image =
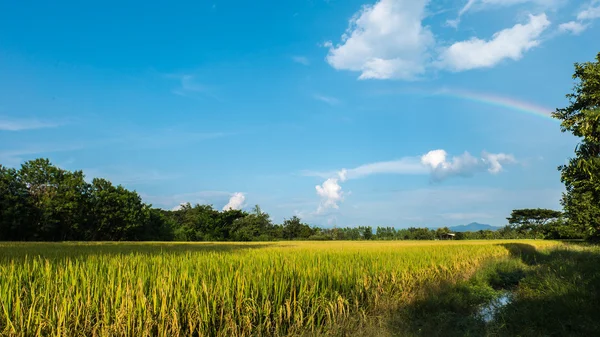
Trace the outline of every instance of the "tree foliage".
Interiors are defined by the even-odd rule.
[[[106,240],[110,241],[129,240],[172,240],[171,229],[167,220],[158,210],[154,210],[142,201],[139,195],[120,186],[114,186],[109,181],[102,179],[95,179],[90,183],[86,182],[83,172],[79,171],[71,172],[52,165],[48,159],[37,159],[24,163],[19,170],[0,166],[0,240],[26,240],[49,241],[84,240]]]
[[[570,104],[566,108],[558,109],[553,113],[553,117],[561,120],[561,131],[571,133],[581,140],[575,150],[575,157],[571,158],[567,164],[559,167],[562,182],[565,184],[566,190],[561,201],[568,219],[572,225],[584,229],[591,238],[600,239],[600,52],[594,62],[576,63],[573,78],[576,82],[572,93],[567,95]]]
[[[510,216],[507,219],[510,225],[518,229],[525,230],[531,230],[537,227],[542,226],[546,224],[551,221],[555,221],[562,216],[562,212],[548,209],[535,208],[537,209],[517,209],[512,211]]]

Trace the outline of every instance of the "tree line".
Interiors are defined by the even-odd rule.
[[[404,229],[365,226],[338,228],[322,228],[304,223],[296,216],[286,219],[280,224],[274,224],[268,213],[257,206],[250,212],[232,209],[223,211],[215,210],[212,205],[186,204],[172,211],[155,208],[143,202],[138,193],[100,178],[87,182],[82,171],[68,171],[55,166],[47,159],[38,159],[25,162],[19,169],[0,166],[0,240],[8,241],[223,241],[316,240],[432,240],[446,238],[450,231],[447,227],[434,229],[413,227]],[[514,210],[508,225],[497,231],[488,230],[475,232],[455,233],[454,239],[551,238],[578,238],[583,236],[565,224],[560,211],[538,210]]]

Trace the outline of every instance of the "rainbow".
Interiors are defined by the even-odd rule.
[[[457,89],[448,89],[444,88],[433,92],[428,92],[429,95],[438,96],[442,96],[459,99],[471,101],[488,105],[496,106],[533,115],[557,122],[559,121],[551,116],[552,109],[526,102],[506,97],[490,94]]]

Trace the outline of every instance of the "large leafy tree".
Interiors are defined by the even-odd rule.
[[[33,238],[34,230],[31,217],[34,211],[26,186],[19,178],[18,171],[13,168],[7,168],[0,165],[0,240],[27,240]]]
[[[138,240],[147,239],[143,230],[150,221],[150,210],[148,206],[143,203],[139,195],[135,192],[129,191],[121,186],[114,186],[109,181],[99,178],[95,178],[92,182],[92,196],[90,201],[91,225],[87,234],[87,239],[94,240],[107,240],[111,241],[130,240]]]
[[[530,230],[535,228],[541,226],[545,225],[551,221],[554,221],[558,219],[562,216],[562,212],[549,209],[544,209],[539,208],[535,209],[517,209],[512,211],[510,217],[506,218],[511,226],[516,229],[526,230]]]
[[[283,223],[282,233],[282,237],[285,239],[291,240],[300,238],[305,239],[309,238],[314,232],[309,225],[302,223],[301,218],[294,216],[290,219],[285,219]]]
[[[566,95],[570,103],[566,108],[558,109],[553,113],[553,117],[561,120],[561,131],[568,132],[581,139],[575,150],[575,157],[571,158],[567,164],[559,167],[562,182],[565,184],[566,190],[561,201],[567,216],[571,224],[583,228],[592,239],[600,239],[600,52],[594,62],[576,63],[573,77],[576,82],[572,93]]]
[[[76,240],[81,239],[80,234],[87,221],[86,203],[90,186],[85,182],[83,173],[80,171],[70,172],[52,165],[48,159],[36,159],[23,164],[18,172],[18,178],[28,191],[30,201],[34,207],[31,215],[33,224],[36,228],[35,239],[56,241],[61,240]]]
[[[262,211],[260,207],[257,204],[252,212],[244,217],[235,220],[232,225],[231,238],[235,241],[264,241],[272,239],[269,234],[273,229],[272,222],[268,213]]]

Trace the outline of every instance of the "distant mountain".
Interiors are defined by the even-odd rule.
[[[457,226],[449,227],[450,231],[455,232],[463,232],[472,231],[489,230],[495,231],[501,228],[499,227],[493,226],[486,224],[482,224],[475,222],[465,225],[461,225]]]

